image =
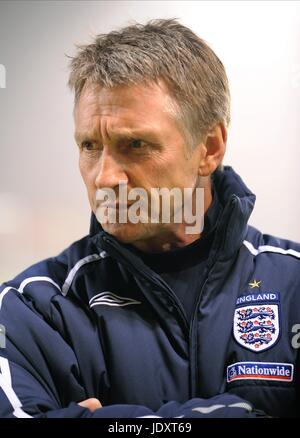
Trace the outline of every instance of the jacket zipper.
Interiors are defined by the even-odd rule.
[[[198,383],[198,371],[197,348],[197,337],[195,334],[196,328],[196,324],[198,320],[198,316],[200,304],[207,282],[215,266],[218,259],[219,253],[223,245],[224,238],[223,236],[223,241],[219,243],[218,247],[217,247],[209,265],[206,277],[201,286],[198,298],[196,302],[195,308],[191,323],[189,337],[190,359],[190,381],[191,397],[199,396],[199,390],[197,393]],[[226,235],[229,226],[230,220],[228,220],[227,225],[224,231],[224,236]],[[233,205],[235,201],[234,200],[230,203]],[[195,342],[195,349],[192,348]]]
[[[190,327],[189,336],[190,360],[190,387],[191,397],[197,396],[197,392],[198,380],[197,378],[198,374],[197,347],[197,339],[195,335],[194,336],[196,324],[198,320],[197,314],[198,316],[199,307],[204,290],[212,268],[211,268],[201,286],[200,291],[198,298],[196,302],[195,308]],[[195,354],[194,352],[195,349]]]
[[[214,267],[217,258],[218,250],[217,250],[205,277],[200,289],[200,293],[196,302],[195,309],[190,326],[189,325],[185,313],[181,304],[175,293],[173,291],[164,280],[147,272],[139,270],[125,258],[125,263],[131,271],[133,271],[138,277],[142,277],[146,279],[167,292],[183,323],[188,339],[188,354],[190,358],[190,394],[191,398],[197,396],[197,391],[198,381],[197,376],[198,374],[197,351],[193,352],[195,326],[196,326],[195,322],[197,319],[199,305],[208,279]],[[103,238],[119,252],[117,245],[107,237]]]

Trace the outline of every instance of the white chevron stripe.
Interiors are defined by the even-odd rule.
[[[104,251],[103,251],[99,254],[92,254],[85,257],[79,260],[69,272],[65,281],[62,287],[62,293],[65,297],[66,296],[71,285],[78,270],[84,265],[91,262],[105,258],[108,254]]]
[[[289,255],[294,256],[298,258],[300,258],[300,252],[297,251],[292,249],[287,249],[287,250],[282,248],[268,245],[264,245],[260,246],[257,248],[254,247],[252,243],[246,240],[244,240],[243,244],[245,245],[250,252],[251,253],[255,256],[256,256],[261,253],[268,252],[277,253],[285,255]]]
[[[20,293],[23,293],[25,288],[29,283],[37,281],[43,281],[48,282],[52,284],[61,292],[61,290],[58,284],[53,281],[50,277],[42,276],[37,276],[35,277],[30,277],[23,280],[20,285],[18,289],[14,287],[10,286],[6,287],[0,294],[0,310],[1,310],[3,299],[6,294],[11,290],[14,290]]]
[[[226,405],[219,404],[215,404],[217,405],[214,405],[206,407],[201,407],[193,408],[192,411],[196,411],[204,414],[208,414],[216,410],[226,407]]]
[[[228,407],[237,408],[239,408],[247,410],[250,412],[252,411],[252,406],[249,404],[245,402],[237,402],[239,403],[235,403],[228,405]]]
[[[32,282],[39,281],[44,281],[49,282],[52,284],[61,292],[61,290],[58,284],[51,279],[50,277],[42,276],[37,276],[33,277],[30,277],[23,280],[18,289],[18,290],[22,294],[26,285]]]
[[[226,408],[238,408],[246,410],[250,412],[252,411],[252,406],[249,404],[245,402],[236,402],[238,403],[233,403],[226,406],[227,405],[220,404],[216,404],[211,406],[205,407],[198,407],[191,410],[196,411],[205,414],[209,414],[214,411],[219,409]]]
[[[3,299],[6,294],[11,290],[15,290],[19,291],[18,290],[12,287],[6,287],[0,294],[0,309],[1,311],[2,303]]]
[[[23,411],[21,402],[12,387],[12,382],[10,370],[8,361],[6,358],[0,357],[0,386],[12,406],[14,410],[13,415],[18,418],[32,418],[30,415]]]

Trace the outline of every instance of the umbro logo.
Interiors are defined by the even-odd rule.
[[[137,304],[141,304],[141,302],[130,298],[124,297],[119,296],[111,292],[107,291],[105,291],[94,296],[89,300],[89,304],[91,308],[92,307],[100,305],[112,306],[123,307],[129,305]]]

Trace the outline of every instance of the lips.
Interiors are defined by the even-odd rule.
[[[102,208],[117,209],[127,209],[130,207],[130,203],[129,205],[125,204],[113,203],[101,203],[98,208]]]

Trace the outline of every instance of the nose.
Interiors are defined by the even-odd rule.
[[[120,181],[128,183],[128,178],[126,173],[122,165],[119,161],[117,156],[110,151],[109,151],[104,147],[101,157],[99,161],[99,164],[95,181],[96,188],[114,188],[118,185]]]

